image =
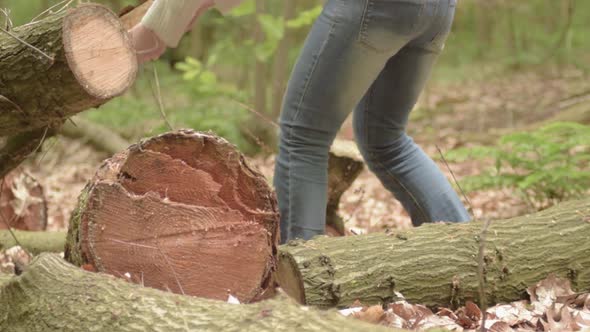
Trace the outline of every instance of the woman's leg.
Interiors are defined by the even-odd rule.
[[[386,188],[394,194],[411,216],[413,224],[417,226],[425,222],[442,221],[468,221],[470,217],[453,188],[434,162],[421,150],[405,132],[409,114],[416,102],[430,74],[431,69],[439,54],[451,24],[454,0],[442,8],[449,16],[404,47],[388,61],[385,67],[357,107],[354,113],[354,121],[355,133],[359,147],[369,167],[378,177]]]
[[[388,58],[407,43],[410,38],[400,37],[387,40],[389,52],[377,52],[359,43],[359,34],[367,1],[353,0],[329,0],[321,15],[313,26],[292,74],[285,96],[280,122],[280,143],[274,178],[281,215],[281,238],[283,242],[296,238],[308,239],[316,235],[324,233],[327,198],[327,166],[329,149],[341,124],[362,97],[384,66]],[[415,8],[416,14],[419,8]]]

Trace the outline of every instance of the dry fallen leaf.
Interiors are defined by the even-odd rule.
[[[488,332],[512,332],[514,331],[508,323],[501,321],[500,321],[493,323],[493,324],[488,330]]]
[[[32,258],[30,254],[19,246],[15,246],[0,253],[0,272],[10,274],[20,274],[24,269],[30,262]]]
[[[458,320],[457,318],[457,323],[467,329],[474,329],[478,328],[481,324],[482,316],[482,312],[476,304],[471,301],[467,301],[465,307],[460,308],[457,312]]]
[[[488,309],[487,311],[488,315],[491,319],[496,319],[507,323],[513,327],[520,323],[525,322],[531,322],[535,325],[537,319],[531,311],[527,309],[528,301],[517,301],[510,304],[497,305]]]
[[[556,274],[550,274],[547,278],[541,281],[534,286],[528,288],[527,291],[530,296],[532,305],[533,305],[535,314],[541,315],[556,303],[559,297],[566,297],[575,294],[572,290],[569,280],[556,277]]]
[[[11,190],[14,196],[14,198],[10,203],[14,212],[16,216],[21,217],[25,216],[28,212],[29,206],[44,202],[41,198],[34,196],[29,192],[29,188],[32,188],[38,185],[33,177],[25,173],[23,173],[14,178]]]
[[[383,318],[385,317],[385,313],[381,305],[374,305],[363,310],[352,314],[353,316],[354,317],[366,322],[376,324],[380,323]]]

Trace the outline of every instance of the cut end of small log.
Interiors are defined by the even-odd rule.
[[[138,68],[137,59],[133,45],[122,24],[115,14],[105,7],[93,4],[86,4],[73,9],[63,20],[63,39],[65,55],[72,72],[80,84],[88,94],[100,100],[107,100],[125,92],[135,79]]]
[[[42,186],[31,176],[24,172],[14,171],[0,180],[1,187],[0,188],[0,219],[0,230],[4,230],[9,227],[15,229],[29,231],[38,231],[45,230],[47,226],[47,206]]]
[[[306,304],[305,291],[303,281],[304,279],[297,264],[293,261],[293,257],[283,253],[279,253],[279,259],[276,277],[278,283],[284,292],[299,303],[304,305]],[[288,246],[293,244],[287,244]]]
[[[250,167],[241,154],[228,142],[216,136],[187,130],[162,135],[142,142],[106,161],[81,195],[79,205],[72,218],[66,249],[66,258],[77,265],[91,265],[96,271],[104,272],[148,286],[183,294],[225,300],[229,292],[243,302],[250,302],[259,298],[271,286],[271,273],[275,270],[278,236],[278,212],[275,197],[264,177]]]

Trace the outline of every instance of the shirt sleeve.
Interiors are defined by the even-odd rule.
[[[158,35],[163,42],[169,47],[177,47],[181,38],[184,35],[186,27],[188,26],[197,10],[201,5],[204,0],[156,0],[142,19],[141,23]]]

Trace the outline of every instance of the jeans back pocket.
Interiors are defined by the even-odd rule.
[[[362,44],[375,51],[380,52],[387,52],[399,44],[399,39],[411,39],[417,32],[422,25],[421,19],[426,0],[366,0],[365,10],[363,14],[359,39]]]

